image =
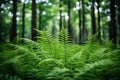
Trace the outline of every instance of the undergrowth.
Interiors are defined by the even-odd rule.
[[[58,40],[51,35],[50,33],[43,31],[37,31],[40,35],[37,42],[35,42],[31,40],[23,38],[19,39],[16,44],[9,43],[5,43],[0,45],[0,80],[120,80],[119,73],[120,75],[120,48],[118,47],[114,50],[110,45],[112,44],[104,42],[102,45],[97,42],[96,43],[92,42],[89,40],[86,44],[82,45],[72,44],[68,41],[70,39],[69,38],[65,32],[65,31],[62,32],[60,38],[62,40]]]

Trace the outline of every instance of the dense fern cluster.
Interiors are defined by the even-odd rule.
[[[68,40],[66,35],[61,35],[61,39],[63,40],[58,40],[53,37],[49,33],[45,32],[40,32],[41,37],[38,37],[38,41],[36,42],[32,41],[28,39],[20,39],[14,44],[11,43],[1,44],[0,49],[0,80],[120,80],[119,73],[120,75],[120,59],[119,52],[120,54],[120,49],[119,47],[115,49],[111,48],[111,46],[108,46],[108,44],[101,45],[97,43],[92,44],[94,43],[89,42],[86,44],[81,46],[79,45],[74,44],[70,44]]]

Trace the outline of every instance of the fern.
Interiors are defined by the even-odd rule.
[[[66,68],[54,68],[54,70],[53,70],[49,73],[47,75],[47,80],[72,80],[74,79],[70,77],[72,72],[68,69]]]
[[[8,43],[4,44],[1,46],[0,47],[0,69],[1,73],[3,76],[1,77],[5,77],[6,74],[10,74],[8,75],[13,77],[6,77],[11,79],[8,80],[14,80],[14,75],[20,76],[23,80],[119,80],[119,76],[118,76],[120,72],[120,64],[119,59],[120,61],[119,52],[120,54],[120,49],[119,47],[112,49],[112,47],[107,43],[106,43],[103,45],[100,44],[96,42],[96,43],[89,41],[85,44],[83,45],[71,44],[69,38],[67,31],[64,29],[63,29],[60,34],[60,40],[59,40],[55,38],[49,33],[45,31],[36,31],[41,35],[39,36],[38,37],[38,41],[36,42],[28,39],[22,38],[18,39],[17,43],[16,44]],[[94,40],[95,39],[91,40],[94,41]],[[4,76],[3,74],[4,72]]]
[[[103,68],[104,68],[108,66],[109,65],[113,65],[114,63],[115,62],[110,60],[110,59],[107,59],[103,60],[95,61],[94,63],[86,64],[83,68],[82,67],[80,72],[79,70],[77,74],[76,72],[76,79],[82,77],[84,75],[88,75],[89,77],[87,78],[91,78],[90,77],[91,74],[94,79],[93,80],[96,78],[97,78],[97,77],[94,73],[94,70],[97,70],[95,71],[99,70],[100,67],[101,70],[99,71],[102,71],[101,66]],[[85,78],[84,76],[82,80],[86,79]],[[92,72],[93,72],[93,73],[92,74]],[[101,77],[102,77],[102,76],[101,75]],[[100,78],[98,78],[98,79],[99,79]]]
[[[60,39],[59,37],[60,41],[64,44],[64,66],[67,67],[67,48],[66,44],[69,43],[70,39],[69,41],[69,37],[67,31],[63,28],[61,31],[60,35]]]
[[[42,31],[36,30],[39,34],[40,36],[38,38],[38,42],[40,42],[40,44],[44,44],[48,46],[50,48],[48,48],[51,54],[52,55],[53,55],[53,51],[52,44],[55,40],[55,39],[52,35],[52,34],[47,31]]]
[[[16,76],[12,76],[8,74],[0,74],[0,80],[22,80],[22,79]]]

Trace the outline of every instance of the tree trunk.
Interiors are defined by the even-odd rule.
[[[82,31],[81,35],[82,33],[81,38],[82,43],[83,42],[87,40],[88,34],[87,30],[85,26],[85,11],[84,0],[82,0],[82,28],[81,33]]]
[[[68,24],[68,32],[70,39],[71,42],[73,38],[72,30],[71,21],[71,0],[68,0],[68,17],[69,15]]]
[[[39,3],[39,30],[40,30],[44,29],[42,27],[42,5],[43,4]]]
[[[109,33],[110,40],[112,40],[113,44],[114,44],[118,43],[115,41],[117,41],[116,36],[117,38],[117,28],[115,24],[116,24],[115,15],[115,0],[110,0],[110,20],[111,18],[110,22]]]
[[[118,19],[118,35],[119,35],[118,37],[118,43],[120,44],[120,9],[119,9],[119,14],[117,19]],[[120,8],[120,7],[119,7]]]
[[[95,19],[96,21],[95,14],[95,10],[94,5],[95,7],[95,2],[96,1],[92,0],[92,4],[91,11],[91,15],[92,23],[91,21],[92,27],[92,34],[94,35],[96,32],[96,23]]]
[[[26,37],[25,36],[25,4],[26,0],[24,0],[23,5],[22,13],[23,11],[22,16],[22,38]]]
[[[120,1],[117,2],[118,12],[117,20],[118,22],[118,35],[120,35]],[[118,36],[118,44],[120,44],[120,36]]]
[[[120,14],[118,16],[118,36],[119,34],[118,39],[118,44],[120,44]],[[120,11],[118,12],[120,13]]]
[[[31,39],[35,41],[36,41],[36,38],[37,34],[35,30],[33,29],[36,29],[36,0],[32,0],[32,16],[31,29]]]
[[[97,4],[98,4],[97,8],[98,12],[98,39],[101,43],[101,33],[100,20],[100,9],[99,11],[100,5],[100,0],[97,0]]]
[[[59,9],[60,7],[59,14],[60,18],[59,22],[60,32],[62,29],[62,9],[61,11],[62,5],[62,0],[59,0]]]
[[[79,23],[79,44],[81,44],[81,29],[82,31],[81,26],[81,10],[79,9],[78,11]],[[79,8],[80,7],[80,0],[78,0],[79,4]]]
[[[84,0],[82,0],[82,25],[83,33],[85,30],[85,13],[84,4]],[[83,34],[84,36],[84,33]]]
[[[17,28],[16,27],[17,23],[16,19],[17,15],[16,16],[17,8],[17,0],[13,0],[13,12],[12,25],[10,32],[10,41],[13,41],[14,39],[17,35]]]

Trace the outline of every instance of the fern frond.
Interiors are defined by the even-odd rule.
[[[0,80],[22,80],[22,79],[16,76],[14,76],[7,74],[0,74]]]
[[[70,78],[71,74],[71,71],[67,68],[54,68],[51,72],[47,74],[47,80],[72,80],[74,79]]]
[[[105,59],[103,60],[99,60],[89,64],[87,64],[81,69],[82,70],[78,72],[80,73],[75,74],[79,76],[82,75],[86,74],[86,72],[90,71],[91,69],[91,71],[95,69],[93,68],[95,68],[99,67],[97,68],[102,67],[109,65],[113,65],[114,63],[115,62],[109,59]]]
[[[52,65],[56,64],[58,66],[63,66],[63,65],[60,60],[58,60],[50,58],[51,59],[45,59],[41,61],[38,65],[39,66],[43,65],[41,66],[45,65],[44,66],[48,65]]]
[[[69,39],[71,39],[66,29],[63,28],[60,33],[59,36],[60,43],[61,42],[67,44],[67,43],[71,43],[73,41]]]

